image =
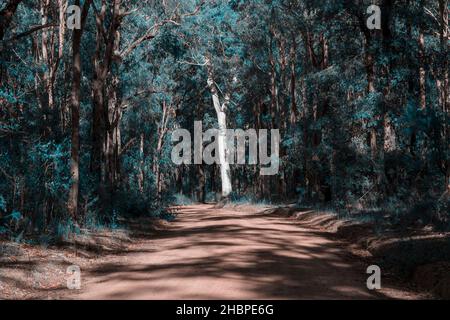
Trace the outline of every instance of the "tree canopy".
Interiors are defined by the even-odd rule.
[[[406,212],[424,204],[433,219],[448,226],[450,183],[448,57],[448,0],[352,0],[341,1],[279,0],[110,0],[1,0],[0,7],[0,233],[10,235],[38,232],[59,232],[92,223],[110,223],[119,215],[162,214],[166,205],[183,196],[198,201],[213,201],[223,188],[224,174],[228,175],[231,199],[265,200],[274,202],[295,201],[309,205],[326,205],[342,210],[378,209]],[[223,108],[226,128],[280,129],[280,172],[273,176],[262,176],[257,166],[232,165],[225,173],[216,165],[175,165],[171,160],[171,132],[179,127],[194,131],[194,121],[202,121],[204,128],[220,127],[214,96]],[[381,8],[381,29],[367,28],[367,8],[374,3]],[[66,26],[69,5],[80,6],[80,28],[72,30]]]

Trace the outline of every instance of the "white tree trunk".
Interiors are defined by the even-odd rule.
[[[218,121],[219,129],[218,143],[222,189],[222,197],[225,198],[229,196],[232,191],[231,175],[230,166],[227,160],[226,156],[229,151],[227,146],[226,137],[227,126],[226,125],[226,108],[229,101],[229,97],[227,95],[223,104],[221,105],[217,89],[215,83],[211,64],[209,59],[207,59],[206,65],[208,69],[208,85],[212,94],[213,104],[216,111]]]
[[[231,176],[230,167],[226,155],[229,152],[226,141],[226,113],[223,111],[218,111],[217,115],[219,127],[219,134],[218,141],[219,153],[220,165],[222,188],[222,197],[228,197],[232,191]]]

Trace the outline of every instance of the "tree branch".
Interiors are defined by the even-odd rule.
[[[45,25],[41,25],[34,27],[29,30],[16,35],[6,40],[3,40],[4,42],[8,42],[17,41],[17,40],[32,34],[33,33],[41,30],[44,29],[55,27],[59,27],[59,25],[57,24],[47,24]]]
[[[145,34],[140,37],[136,39],[125,49],[120,53],[121,58],[123,59],[141,44],[146,41],[155,38],[160,28],[168,24],[172,24],[178,26],[180,25],[180,21],[185,17],[193,16],[198,13],[206,1],[202,0],[202,2],[196,7],[194,11],[180,15],[177,14],[178,7],[175,9],[170,18],[161,21],[156,23],[151,27],[148,30]]]

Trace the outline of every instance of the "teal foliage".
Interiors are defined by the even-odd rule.
[[[0,195],[0,211],[5,212],[6,210],[6,201],[2,195]]]
[[[173,200],[170,202],[173,202],[174,205],[181,205],[179,206],[186,205],[190,205],[194,203],[194,201],[185,195],[180,193],[177,193],[173,195]]]
[[[115,150],[118,169],[114,178],[105,177],[106,167],[112,164],[103,159],[100,169],[94,168],[93,105],[94,56],[98,44],[103,65],[106,50],[104,34],[97,34],[94,10],[89,11],[81,46],[82,66],[80,125],[80,185],[77,217],[69,217],[67,209],[68,192],[73,181],[70,173],[71,131],[70,99],[72,58],[71,47],[72,33],[66,32],[62,58],[57,60],[57,28],[46,30],[55,38],[46,48],[60,64],[54,76],[53,94],[54,105],[50,106],[46,80],[51,67],[42,54],[42,31],[3,46],[0,55],[0,233],[20,238],[25,234],[54,234],[63,239],[83,227],[118,227],[121,217],[145,215],[154,217],[168,214],[163,208],[169,204],[189,204],[195,201],[215,201],[220,190],[220,176],[216,166],[175,166],[171,160],[171,131],[182,127],[193,133],[193,121],[202,121],[204,130],[218,126],[207,82],[206,57],[210,58],[220,99],[230,94],[226,120],[229,128],[281,129],[281,172],[275,177],[263,179],[258,174],[259,166],[232,166],[235,190],[231,198],[236,202],[280,201],[295,200],[304,204],[326,203],[342,210],[356,206],[370,208],[388,207],[404,213],[424,201],[440,222],[448,222],[448,204],[445,200],[446,174],[450,157],[447,134],[450,115],[442,110],[437,83],[449,59],[440,42],[438,24],[422,10],[420,1],[411,1],[409,7],[393,1],[389,39],[381,32],[373,32],[369,44],[357,18],[364,17],[368,1],[339,1],[225,0],[207,1],[194,15],[182,15],[193,10],[200,1],[168,1],[166,8],[161,1],[137,1],[121,1],[122,9],[131,13],[121,18],[119,30],[120,37],[110,62],[111,67],[103,84],[104,98],[116,97],[102,103],[109,108],[118,108],[120,114],[115,139],[120,140]],[[39,1],[23,1],[6,33],[7,38],[41,24]],[[425,60],[426,108],[420,109],[418,70]],[[367,52],[373,56],[374,70],[373,90],[368,90]],[[144,35],[149,37],[126,56],[120,56],[130,44]],[[420,59],[417,38],[421,29],[425,35],[424,61]],[[112,13],[111,3],[107,2],[105,30],[109,30]],[[48,21],[58,21],[58,11],[53,2]],[[424,5],[437,12],[436,2],[426,0]],[[110,123],[101,128],[109,134],[113,132]],[[394,139],[393,147],[388,147],[385,137]]]

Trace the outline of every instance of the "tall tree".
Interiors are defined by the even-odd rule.
[[[71,159],[70,163],[71,181],[71,185],[69,193],[67,206],[69,214],[74,218],[77,218],[79,194],[80,176],[79,170],[80,160],[79,154],[80,150],[80,105],[82,70],[81,45],[81,41],[86,20],[92,0],[85,0],[81,14],[81,29],[73,29],[72,46],[72,78],[71,103]],[[80,1],[76,0],[75,4],[80,7]]]

